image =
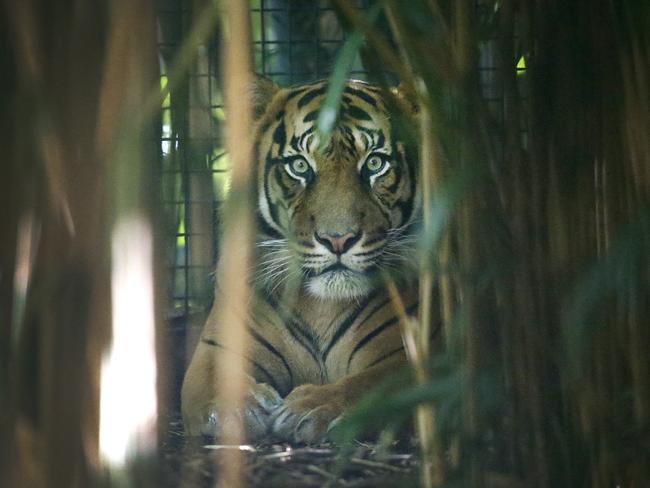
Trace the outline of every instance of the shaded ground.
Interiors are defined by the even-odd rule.
[[[356,443],[350,455],[340,456],[340,449],[330,444],[318,446],[291,446],[287,444],[273,444],[253,446],[240,446],[246,461],[246,478],[249,486],[257,488],[316,487],[408,487],[417,485],[417,462],[412,445],[395,445],[379,452],[373,444]],[[215,445],[208,440],[190,439],[184,437],[180,420],[173,420],[170,424],[169,438],[164,447],[165,467],[164,486],[203,487],[213,486],[218,468],[220,451],[230,447]]]

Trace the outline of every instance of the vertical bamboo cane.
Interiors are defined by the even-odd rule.
[[[153,202],[154,195],[148,182],[152,179],[151,167],[144,163],[154,158],[150,119],[141,109],[152,86],[156,86],[154,5],[151,1],[139,2],[137,6],[129,6],[122,0],[111,3],[111,20],[99,99],[99,109],[96,136],[98,154],[106,163],[110,208],[112,339],[102,358],[100,402],[100,428],[99,445],[102,464],[110,470],[110,476],[119,480],[129,472],[143,483],[150,482],[154,473],[145,467],[155,455],[157,442],[156,422],[159,405],[157,394],[163,392],[164,388],[157,390],[158,364],[156,353],[156,319],[161,317],[155,310],[156,296]],[[133,369],[133,360],[139,360],[138,369]],[[123,401],[125,395],[131,399],[130,404]]]
[[[227,324],[220,332],[225,343],[231,344],[231,348],[235,354],[221,356],[217,366],[217,376],[221,378],[219,395],[222,418],[234,418],[233,422],[224,423],[223,442],[232,445],[241,444],[243,437],[242,425],[235,413],[243,404],[246,386],[242,374],[246,366],[244,359],[248,346],[245,333],[247,308],[251,297],[248,275],[253,229],[250,185],[252,170],[251,160],[252,142],[250,135],[252,123],[252,112],[247,90],[251,83],[250,40],[250,18],[247,3],[240,0],[231,0],[225,3],[224,23],[226,72],[225,91],[227,118],[227,143],[232,166],[232,191],[224,212],[224,235],[221,255],[228,258],[222,260],[219,278],[224,285],[223,296],[222,323]],[[236,488],[241,486],[242,468],[241,452],[237,449],[224,449],[218,485],[225,488]]]
[[[7,415],[12,426],[7,441],[11,461],[0,469],[4,486],[90,486],[93,480],[92,469],[96,464],[99,359],[110,322],[106,242],[106,201],[104,197],[103,166],[96,153],[92,133],[97,121],[97,97],[102,69],[106,4],[98,1],[93,12],[77,1],[53,9],[48,4],[26,1],[3,3],[14,61],[17,86],[8,112],[13,118],[16,134],[8,163],[15,168],[9,190],[20,204],[12,209],[22,218],[28,215],[25,239],[13,241],[24,249],[33,236],[34,256],[25,259],[24,302],[24,316],[12,318],[10,365],[11,380]],[[14,277],[14,270],[2,270],[3,277]]]
[[[445,469],[444,460],[436,431],[435,408],[431,405],[424,405],[418,408],[417,415],[418,430],[423,450],[423,477],[426,487],[443,485],[445,477]],[[423,208],[424,235],[431,236],[433,223],[431,213],[433,170],[437,165],[436,150],[433,141],[433,127],[430,109],[425,98],[420,116],[421,148],[421,179],[422,195],[424,203]],[[428,379],[426,372],[426,365],[429,360],[432,313],[432,293],[434,281],[431,260],[426,256],[422,256],[422,269],[419,280],[420,308],[419,316],[420,330],[419,342],[420,350],[420,365],[417,369],[421,370],[419,381],[424,384]]]
[[[403,56],[406,60],[410,76],[414,83],[419,105],[420,176],[419,174],[423,205],[423,234],[428,237],[433,236],[432,196],[433,192],[433,185],[440,182],[442,173],[435,137],[431,102],[425,82],[416,72],[416,66],[411,58],[408,45],[394,4],[389,4],[387,9],[388,19]],[[417,356],[411,359],[417,381],[423,385],[429,378],[427,368],[430,352],[431,322],[433,318],[432,311],[432,292],[434,284],[433,261],[447,265],[449,261],[448,236],[446,232],[441,241],[442,245],[435,258],[429,255],[427,250],[423,250],[420,257],[419,296],[419,334],[417,338]],[[422,484],[427,488],[440,486],[444,483],[446,468],[441,446],[436,431],[436,412],[433,405],[422,405],[416,411],[416,424],[422,451]],[[449,279],[446,275],[440,282],[443,302],[443,320],[450,320],[450,307],[448,301],[451,296]],[[449,324],[445,321],[443,328],[448,331]]]

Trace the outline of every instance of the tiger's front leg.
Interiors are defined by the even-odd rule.
[[[236,414],[240,419],[224,418],[219,415],[218,406],[219,381],[215,373],[216,354],[228,354],[210,341],[202,340],[198,346],[185,377],[182,390],[182,412],[186,432],[190,435],[207,435],[217,437],[221,434],[224,425],[228,422],[237,420],[243,423],[247,437],[251,441],[259,440],[269,435],[273,413],[282,406],[282,399],[276,390],[268,384],[258,383],[247,374],[243,380],[248,384],[248,394],[243,408]]]
[[[319,385],[307,384],[299,386],[285,397],[283,405],[279,406],[275,412],[272,425],[273,434],[282,439],[292,442],[311,444],[320,442],[326,439],[329,432],[360,399],[364,395],[388,376],[390,372],[404,363],[405,359],[399,358],[395,361],[389,361],[384,364],[369,368],[365,371],[350,375],[335,383]]]

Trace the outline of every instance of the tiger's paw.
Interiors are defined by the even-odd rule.
[[[296,388],[284,399],[284,403],[274,414],[272,429],[274,434],[284,440],[292,442],[311,444],[317,443],[326,439],[330,430],[342,417],[345,407],[344,394],[338,385],[303,385]]]
[[[189,429],[190,433],[198,430],[200,434],[216,437],[220,436],[228,423],[238,421],[243,423],[247,439],[252,442],[260,440],[268,436],[271,430],[272,414],[282,406],[283,400],[275,389],[266,384],[253,384],[250,388],[244,407],[234,415],[221,416],[215,404],[211,404],[202,414],[198,428]]]

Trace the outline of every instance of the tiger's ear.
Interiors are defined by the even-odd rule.
[[[419,114],[419,107],[416,94],[402,82],[398,86],[390,89],[391,92],[403,110],[410,114],[415,115]]]
[[[250,88],[250,97],[252,105],[254,119],[259,119],[265,112],[269,104],[276,94],[280,89],[279,85],[278,85],[268,78],[256,74],[254,76],[254,80]]]

